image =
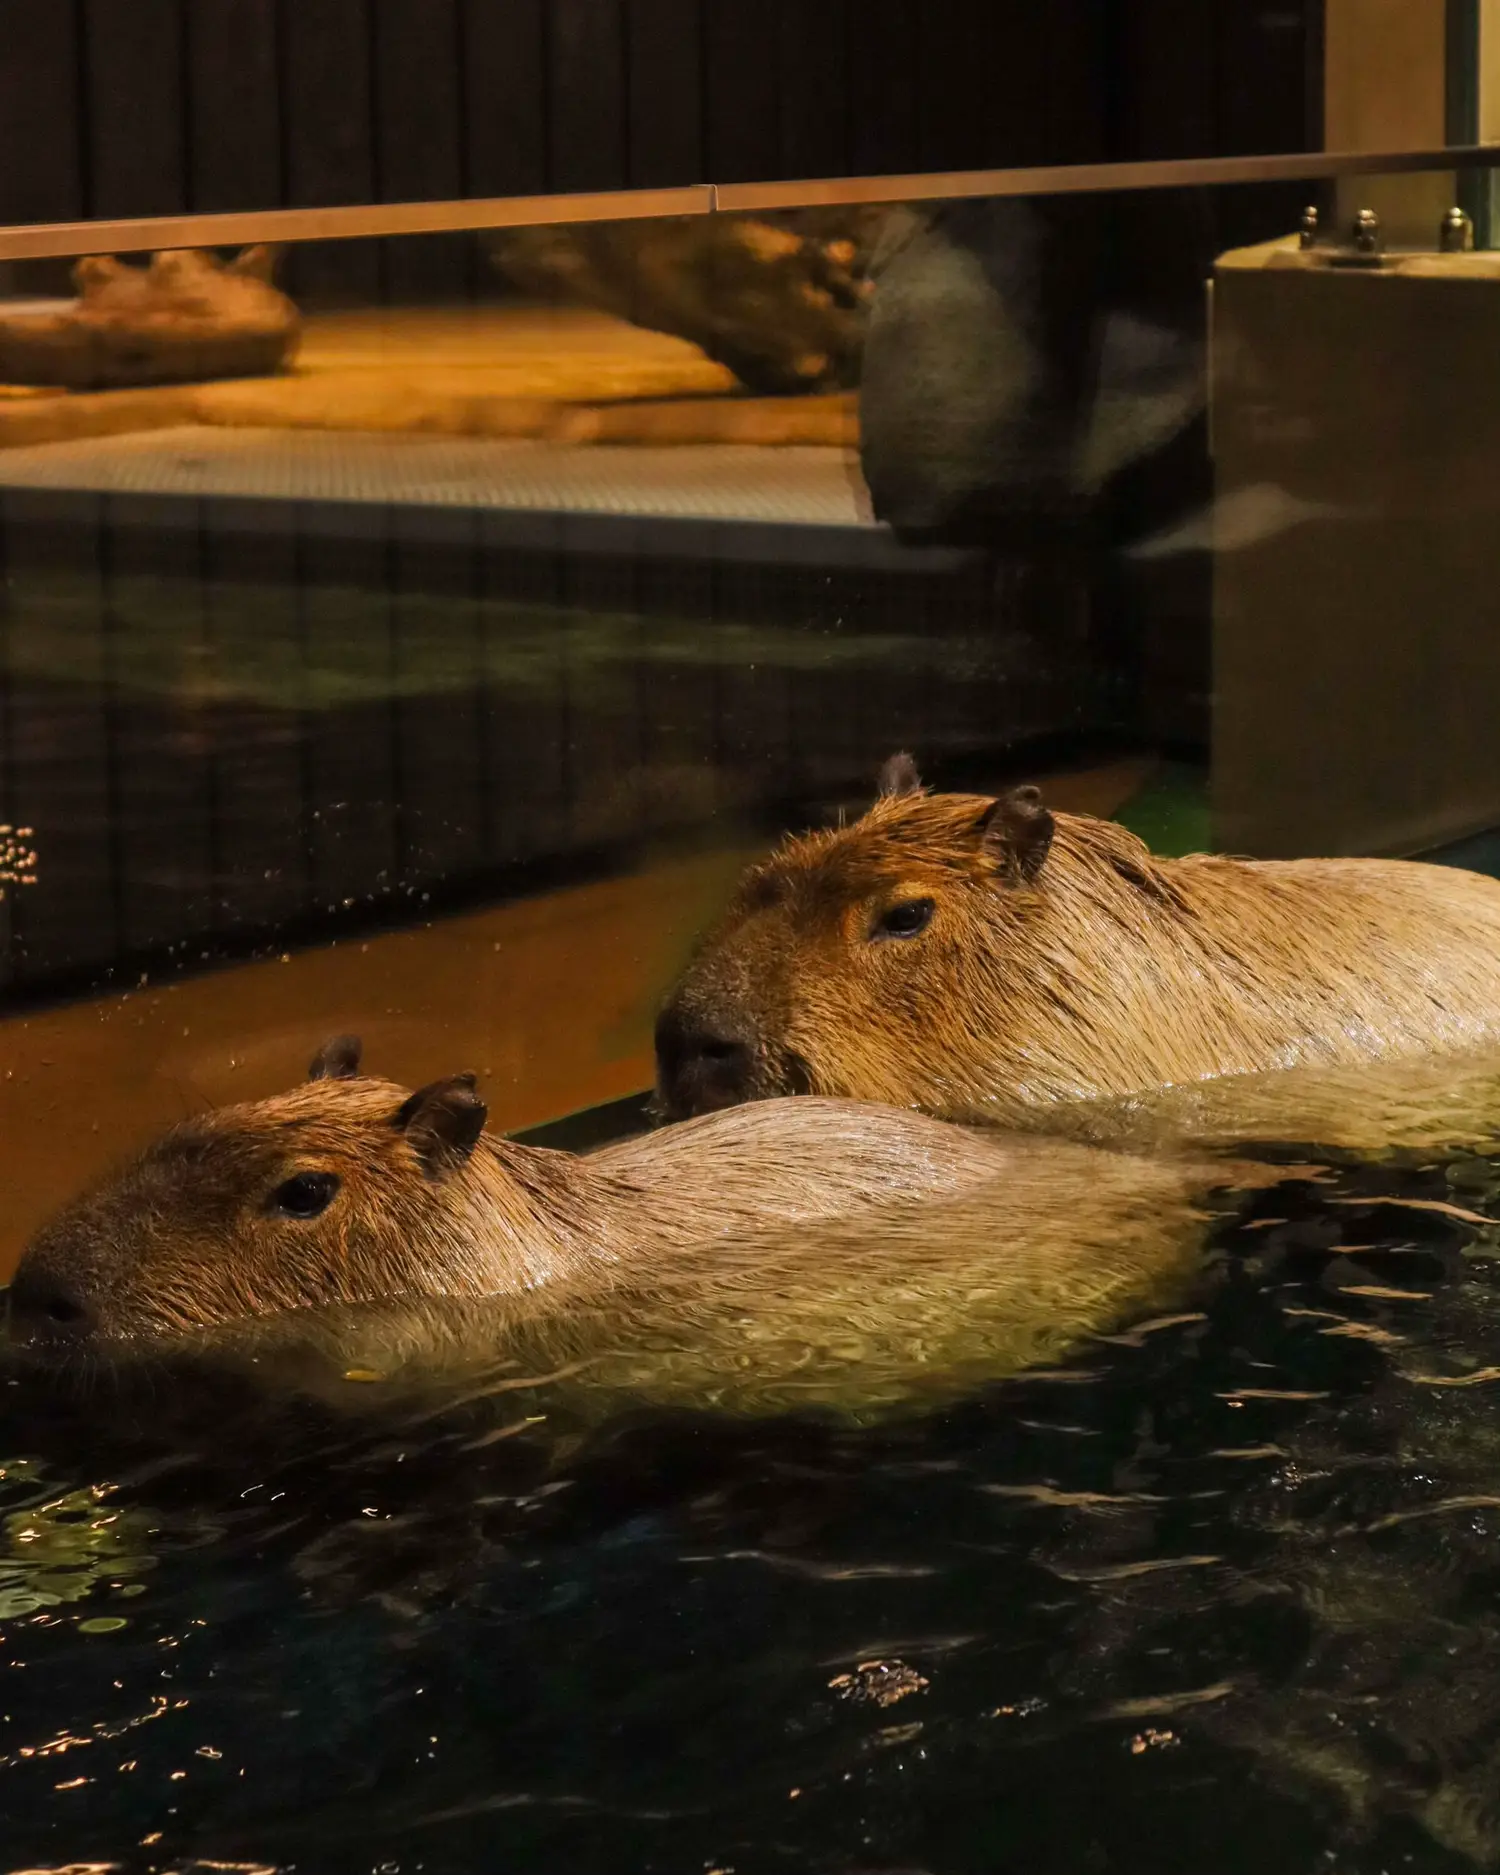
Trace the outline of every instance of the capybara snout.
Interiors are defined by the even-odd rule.
[[[26,1344],[61,1349],[89,1338],[97,1331],[97,1312],[87,1281],[68,1257],[50,1257],[45,1250],[35,1251],[8,1291],[10,1332],[15,1340]]]
[[[686,994],[672,998],[659,1015],[654,1036],[658,1071],[656,1109],[660,1118],[675,1120],[717,1111],[746,1101],[812,1091],[808,1067],[792,1049],[770,1045],[749,1013],[714,1006],[714,1002]]]
[[[757,1065],[756,1039],[749,1024],[715,1020],[686,999],[668,1003],[658,1018],[655,1031],[655,1048],[659,1071],[659,1106],[664,1118],[710,1112],[754,1097]]]

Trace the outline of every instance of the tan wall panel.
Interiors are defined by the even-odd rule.
[[[1350,152],[1433,148],[1445,143],[1446,93],[1445,0],[1327,0],[1325,36],[1325,144],[1331,150]],[[1337,190],[1338,214],[1346,224],[1361,207],[1376,210],[1392,243],[1434,245],[1439,219],[1455,198],[1453,177],[1441,174],[1345,181]]]
[[[1500,0],[1480,0],[1479,18],[1480,50],[1478,133],[1481,142],[1500,141]]]
[[[1445,0],[1327,0],[1325,36],[1325,143],[1330,150],[1352,151],[1430,148],[1443,142],[1445,107]]]
[[[1500,613],[1493,544],[1500,535],[1500,383],[1488,365],[1500,325],[1500,254],[1419,255],[1378,271],[1327,268],[1287,243],[1220,257],[1214,288],[1213,432],[1221,533],[1215,561],[1213,786],[1217,845],[1269,857],[1361,852],[1412,853],[1500,824],[1500,741],[1490,700],[1500,691]]]

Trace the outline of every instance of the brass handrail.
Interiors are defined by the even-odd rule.
[[[943,172],[770,183],[703,184],[671,188],[237,212],[0,226],[0,261],[192,247],[222,247],[458,232],[535,225],[632,220],[817,206],[1138,191],[1468,169],[1500,164],[1500,145],[1376,153],[1334,152]]]

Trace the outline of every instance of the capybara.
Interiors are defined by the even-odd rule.
[[[1280,1178],[1268,1169],[1133,1158],[1076,1144],[965,1130],[906,1111],[830,1100],[758,1102],[578,1157],[486,1136],[486,1108],[466,1075],[411,1092],[357,1072],[358,1047],[345,1039],[322,1050],[308,1085],[270,1100],[218,1109],[183,1123],[44,1229],[26,1251],[11,1290],[12,1337],[46,1356],[148,1352],[248,1322],[318,1339],[320,1311],[388,1310],[390,1354],[406,1365],[446,1337],[515,1371],[589,1362],[591,1387],[730,1407],[816,1400],[861,1411],[1027,1366],[1174,1294],[1193,1277],[1210,1192]]]
[[[925,792],[908,757],[888,762],[876,803],[853,824],[792,839],[749,873],[663,1010],[657,1032],[659,1106],[674,1118],[760,1097],[799,1092],[911,1105],[945,1117],[1021,1121],[1039,1109],[1277,1068],[1351,1065],[1500,1042],[1500,883],[1445,866],[1354,858],[1264,863],[1209,855],[1162,859],[1117,823],[1048,811],[1035,787],[991,797]]]

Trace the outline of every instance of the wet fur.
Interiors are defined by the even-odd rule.
[[[1195,1272],[1209,1192],[1284,1177],[1261,1168],[1135,1160],[1064,1141],[1020,1140],[955,1128],[906,1111],[831,1101],[771,1101],[711,1116],[580,1158],[478,1135],[468,1150],[424,1160],[393,1117],[412,1105],[406,1090],[371,1078],[324,1079],[272,1100],[221,1110],[185,1123],[38,1236],[17,1275],[18,1294],[40,1277],[63,1276],[86,1294],[99,1319],[93,1341],[120,1348],[223,1332],[262,1352],[282,1336],[379,1369],[498,1360],[511,1375],[586,1365],[592,1393],[757,1409],[816,1402],[864,1412],[1016,1370],[1176,1294]],[[344,1181],[340,1200],[310,1224],[269,1215],[265,1195],[301,1170],[333,1171]]]

